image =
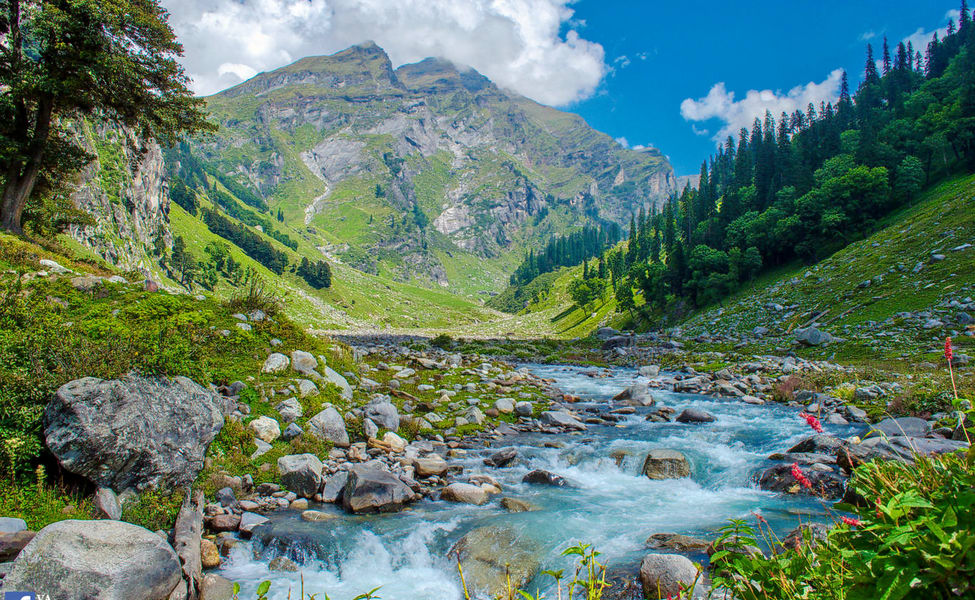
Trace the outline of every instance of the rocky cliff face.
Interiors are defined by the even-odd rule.
[[[146,275],[150,275],[154,262],[150,257],[155,246],[171,248],[172,240],[168,217],[170,204],[162,153],[158,143],[139,140],[130,134],[110,126],[93,127],[84,122],[79,128],[79,141],[86,150],[96,157],[80,173],[77,186],[71,196],[74,203],[94,218],[95,226],[71,227],[70,235],[84,245],[92,249],[107,261],[124,269],[141,271]]]
[[[661,202],[677,184],[671,167],[658,150],[630,151],[588,126],[580,117],[544,106],[499,88],[480,74],[435,58],[394,69],[383,49],[370,42],[327,57],[310,57],[253,79],[207,99],[221,130],[215,138],[196,144],[193,151],[231,177],[259,192],[275,213],[280,209],[287,223],[335,257],[367,271],[387,269],[404,280],[419,275],[447,286],[450,260],[460,253],[489,259],[509,256],[587,222],[610,220],[623,224],[642,206]]]

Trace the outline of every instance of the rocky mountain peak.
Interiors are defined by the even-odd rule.
[[[464,89],[473,93],[486,89],[494,87],[493,83],[474,69],[466,67],[459,67],[453,63],[444,59],[431,57],[419,62],[400,66],[394,73],[408,89],[421,93],[429,94],[458,91]]]

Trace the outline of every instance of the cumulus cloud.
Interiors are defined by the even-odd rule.
[[[591,96],[607,71],[602,45],[583,39],[574,28],[561,35],[559,30],[572,20],[571,0],[312,0],[163,0],[163,5],[171,12],[171,22],[185,47],[184,62],[195,92],[205,96],[235,84],[258,72],[274,69],[306,56],[331,53],[370,39],[385,49],[396,66],[434,56],[473,67],[498,84],[546,104],[563,105]]]
[[[629,144],[627,138],[622,136],[620,137],[615,138],[615,141],[621,146],[625,148],[629,148]]]
[[[923,55],[934,34],[937,33],[940,39],[947,35],[947,25],[927,32],[924,27],[919,27],[916,31],[902,40],[906,45],[909,41],[916,51],[920,51]],[[961,12],[957,9],[948,10],[944,17],[944,21],[953,20],[957,24]]]
[[[717,143],[721,143],[730,135],[737,136],[737,132],[743,127],[750,129],[755,118],[762,119],[768,109],[777,119],[782,112],[791,113],[798,109],[804,112],[810,102],[818,106],[821,101],[834,102],[838,99],[841,82],[842,70],[837,68],[822,82],[812,82],[794,87],[785,93],[769,90],[749,90],[741,100],[735,100],[735,92],[727,90],[723,82],[716,83],[705,97],[696,99],[688,98],[681,103],[680,110],[685,120],[695,122],[707,122],[713,119],[717,120],[723,124],[713,138]],[[700,131],[692,122],[692,127],[696,133]]]

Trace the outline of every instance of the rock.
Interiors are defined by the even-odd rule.
[[[239,329],[243,331],[248,332],[252,331],[252,326],[247,323],[239,322],[234,325]]]
[[[505,414],[509,414],[515,411],[515,407],[514,400],[511,398],[500,398],[495,401],[495,407],[499,413]]]
[[[367,439],[377,438],[380,430],[379,426],[375,424],[372,420],[373,419],[365,418],[363,420],[363,431]]]
[[[332,384],[336,385],[340,390],[341,397],[345,400],[352,400],[353,396],[353,390],[346,378],[336,372],[328,366],[323,366],[322,370],[325,380]]]
[[[651,535],[646,542],[647,547],[653,549],[664,549],[684,553],[698,551],[704,551],[711,543],[707,540],[701,539],[679,534],[669,533],[657,533]]]
[[[215,495],[215,498],[220,505],[226,508],[236,506],[238,503],[233,489],[229,487],[225,487],[218,490]]]
[[[544,470],[533,470],[525,475],[522,479],[523,483],[539,484],[560,487],[566,487],[568,484],[567,480],[560,476]]]
[[[264,441],[259,438],[254,438],[253,441],[256,447],[255,452],[251,454],[250,459],[252,461],[268,452],[272,449],[272,446],[268,443]]]
[[[51,524],[40,531],[22,551],[3,581],[5,590],[28,590],[57,599],[73,599],[96,598],[107,600],[165,600],[182,580],[179,560],[173,549],[166,541],[147,529],[119,521],[107,520],[86,521],[66,520]]]
[[[45,410],[45,439],[48,447],[66,470],[87,478],[98,485],[114,489],[186,486],[193,482],[202,468],[206,449],[223,426],[224,420],[215,395],[185,377],[151,379],[130,375],[121,379],[108,381],[90,377],[72,381],[60,387]]]
[[[681,423],[708,423],[716,421],[716,417],[705,411],[693,408],[687,408],[682,411],[675,420]]]
[[[826,539],[829,528],[826,524],[814,522],[802,524],[791,531],[783,538],[782,546],[786,549],[795,549],[797,544],[800,543],[804,546],[809,547],[816,547],[819,542]]]
[[[504,467],[510,464],[517,456],[517,451],[513,448],[506,448],[494,453],[488,458],[484,459],[484,464],[488,466],[499,467]]]
[[[281,432],[279,424],[275,419],[265,416],[261,416],[247,423],[247,429],[253,432],[260,439],[267,443],[271,443],[280,437]]]
[[[645,557],[640,565],[639,574],[645,598],[664,598],[674,595],[680,595],[683,589],[689,589],[696,581],[698,577],[698,570],[688,558],[675,554],[650,554]]]
[[[202,589],[201,600],[234,600],[233,583],[227,579],[221,576],[211,573],[209,573],[204,576]]]
[[[407,379],[413,377],[416,373],[415,369],[409,368],[404,368],[397,371],[393,376],[398,379]]]
[[[110,488],[100,487],[96,492],[94,498],[94,508],[98,517],[114,520],[120,520],[122,511],[121,503],[115,493]]]
[[[619,331],[613,328],[609,327],[601,327],[596,331],[595,336],[600,340],[604,341],[616,336],[621,335]]]
[[[822,434],[817,434],[806,438],[801,441],[788,450],[789,453],[809,453],[832,454],[844,446],[843,441],[833,436]]]
[[[302,398],[319,394],[319,390],[315,383],[307,379],[299,379],[296,381],[298,388],[298,395]]]
[[[208,569],[219,567],[221,563],[221,560],[219,550],[215,543],[208,539],[202,539],[200,547],[201,563],[203,568]]]
[[[530,512],[539,510],[538,507],[526,501],[509,497],[505,497],[500,499],[500,505],[506,510],[513,513],[524,512]]]
[[[834,341],[833,336],[826,332],[820,330],[814,327],[808,327],[808,328],[796,330],[795,337],[796,341],[805,346],[812,347],[828,344]]]
[[[318,364],[318,359],[310,353],[299,350],[294,350],[291,354],[291,367],[296,372],[319,380],[321,377],[317,370]]]
[[[323,463],[313,454],[308,453],[304,454],[283,456],[276,461],[280,475],[282,485],[299,496],[305,498],[312,498],[319,490],[322,483],[322,475]]]
[[[761,405],[765,404],[765,401],[761,399],[754,396],[748,395],[744,395],[740,397],[741,401],[748,404],[757,405]]]
[[[104,285],[102,277],[88,275],[71,278],[71,284],[75,289],[80,291],[89,292]]]
[[[189,597],[195,598],[202,585],[203,574],[202,569],[201,544],[203,525],[203,513],[204,495],[201,490],[194,493],[188,491],[178,512],[172,534],[174,549],[181,565],[183,580],[187,588]]]
[[[32,531],[24,530],[14,532],[0,532],[0,563],[13,561],[28,543],[35,537],[36,533]]]
[[[448,466],[446,461],[438,455],[434,454],[427,457],[414,459],[413,464],[415,471],[417,477],[424,478],[434,476],[439,477],[443,476],[447,471]]]
[[[238,531],[246,537],[250,535],[256,527],[269,521],[269,519],[261,515],[251,512],[244,512],[241,516]]]
[[[539,556],[541,549],[534,541],[522,535],[514,527],[489,525],[477,528],[464,535],[450,551],[448,556],[457,560],[462,568],[467,585],[473,594],[488,597],[501,597],[506,593],[508,577],[513,589],[522,589],[537,573],[540,565]]]
[[[308,499],[304,498],[298,498],[292,501],[291,501],[288,507],[290,510],[297,511],[303,511],[308,509],[309,505]]]
[[[383,443],[394,453],[401,453],[405,451],[408,444],[404,439],[392,431],[388,431],[383,438]]]
[[[532,415],[534,411],[534,406],[531,402],[525,401],[520,401],[515,404],[515,412],[517,416],[523,416],[527,417]]]
[[[567,412],[563,411],[543,411],[540,416],[540,420],[543,424],[562,428],[578,430],[587,430],[586,425],[581,422],[575,417]]]
[[[643,466],[642,473],[651,479],[656,480],[690,477],[690,466],[685,456],[680,452],[668,449],[653,449],[647,455]]]
[[[939,319],[931,318],[926,321],[923,325],[923,328],[927,330],[932,329],[936,329],[944,327],[944,323]]]
[[[363,465],[357,465],[349,470],[348,479],[344,489],[342,499],[344,508],[353,513],[390,512],[401,510],[405,504],[414,500],[414,493],[403,481],[387,471]]]
[[[276,407],[277,412],[281,415],[282,421],[286,423],[292,423],[303,416],[303,408],[300,402],[295,397],[290,397],[279,403]],[[303,382],[308,380],[299,380]]]
[[[657,365],[646,365],[639,368],[639,374],[644,377],[650,378],[654,378],[659,376],[660,372],[660,367]]]
[[[842,479],[831,470],[820,470],[812,468],[803,468],[803,473],[811,482],[813,488],[804,488],[792,474],[790,464],[779,464],[766,469],[760,476],[758,480],[759,487],[764,490],[785,493],[817,496],[826,499],[837,499],[843,497],[844,487]]]
[[[288,572],[298,572],[298,566],[295,562],[288,558],[283,556],[278,556],[271,560],[268,565],[268,569],[271,571]]]
[[[348,479],[348,471],[339,471],[328,478],[322,491],[322,502],[335,502],[341,498]]]
[[[464,415],[464,419],[469,423],[481,425],[485,422],[485,416],[483,412],[476,406],[472,406],[466,411]]]
[[[318,522],[330,520],[338,518],[338,515],[316,510],[304,510],[301,515],[302,520],[310,522]]]
[[[643,406],[654,406],[655,400],[650,392],[647,383],[637,383],[627,388],[615,396],[613,400],[630,400],[632,404]]]
[[[58,263],[52,260],[48,259],[39,259],[39,265],[46,270],[53,273],[59,274],[63,274],[71,272],[70,270],[64,267]]]
[[[241,518],[239,515],[231,514],[220,514],[214,516],[208,520],[207,524],[210,530],[216,532],[229,532],[238,530],[240,524]]]
[[[864,439],[876,436],[898,436],[923,437],[929,433],[931,428],[928,422],[923,419],[912,417],[901,417],[899,418],[887,418],[869,427],[860,438]]]
[[[344,419],[334,407],[331,406],[321,411],[311,418],[306,425],[308,434],[324,440],[332,442],[335,446],[342,447],[349,447],[350,443],[349,437],[346,429]]]
[[[271,353],[265,361],[262,368],[262,372],[267,373],[277,373],[283,371],[289,367],[290,361],[288,357],[281,353]]]
[[[440,498],[447,501],[479,505],[485,504],[488,500],[488,493],[480,487],[475,485],[464,483],[456,482],[448,485],[441,492]]]
[[[846,416],[849,420],[859,422],[868,422],[868,417],[867,412],[855,406],[851,405],[846,405],[844,408]]]
[[[368,403],[364,408],[364,417],[372,420],[376,425],[389,431],[394,432],[398,430],[400,423],[399,413],[396,407],[386,398],[381,397]]]
[[[302,428],[295,423],[290,423],[287,427],[283,433],[281,439],[285,441],[289,441],[296,438],[300,436],[303,432]]]
[[[0,517],[0,533],[14,533],[27,530],[27,524],[23,519],[11,517]]]

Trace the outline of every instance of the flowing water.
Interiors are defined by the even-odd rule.
[[[652,423],[643,418],[652,408],[639,408],[616,425],[589,426],[588,432],[558,435],[526,434],[505,438],[483,453],[470,451],[463,463],[467,475],[486,472],[503,483],[504,495],[527,500],[542,510],[512,514],[499,507],[497,496],[487,505],[477,506],[425,500],[398,514],[350,516],[331,506],[313,508],[336,511],[340,518],[316,523],[303,523],[297,513],[285,512],[271,517],[287,542],[278,547],[256,548],[248,542],[236,545],[220,574],[242,584],[241,598],[252,598],[259,581],[273,580],[271,599],[297,598],[300,574],[268,571],[268,560],[281,552],[299,560],[306,593],[326,593],[334,600],[346,600],[380,585],[383,600],[455,600],[462,597],[455,565],[446,556],[451,545],[472,528],[489,524],[508,524],[539,542],[544,550],[542,569],[569,569],[570,561],[560,556],[562,550],[579,542],[593,544],[602,554],[601,561],[608,565],[635,566],[646,552],[645,543],[650,534],[665,532],[710,537],[731,518],[751,518],[752,511],[763,515],[780,534],[824,510],[819,502],[760,491],[752,478],[765,465],[768,454],[783,451],[811,432],[794,409],[773,405],[756,406],[708,396],[654,391],[659,406],[702,408],[718,418],[710,424]],[[572,408],[584,411],[588,403],[602,404],[639,379],[634,369],[613,368],[609,377],[590,378],[591,368],[531,364],[534,374],[555,380],[560,389],[584,399]],[[693,466],[689,479],[653,481],[639,474],[647,451],[655,447],[683,451]],[[546,469],[567,478],[572,486],[557,488],[520,483],[523,475],[533,469]],[[500,470],[483,466],[481,458],[505,446],[518,448],[517,464]],[[546,590],[552,579],[540,575],[528,588]],[[826,426],[830,434],[849,435],[850,428]],[[626,454],[621,466],[610,455]]]

